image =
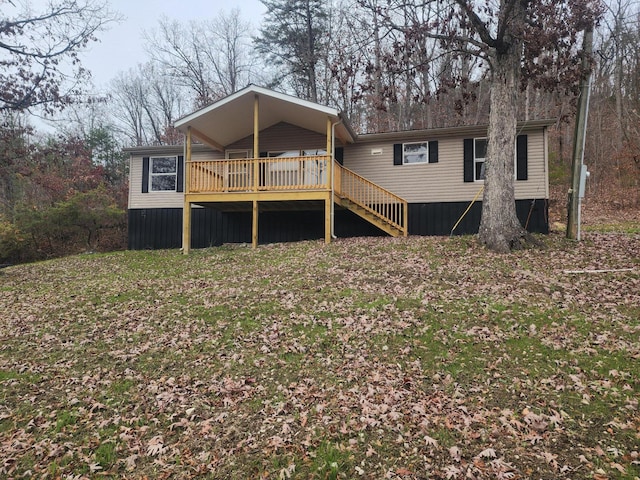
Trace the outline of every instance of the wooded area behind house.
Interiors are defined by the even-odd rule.
[[[7,8],[0,30],[0,57],[4,86],[0,92],[0,263],[30,260],[85,250],[125,248],[127,163],[121,149],[130,146],[180,144],[184,138],[173,129],[174,120],[253,83],[341,109],[357,133],[483,124],[488,122],[490,85],[487,64],[470,51],[462,54],[451,45],[430,37],[432,18],[447,18],[442,2],[399,2],[395,0],[318,1],[263,0],[268,12],[258,27],[241,18],[239,11],[221,12],[214,18],[180,22],[166,18],[143,36],[150,56],[138,68],[116,74],[107,92],[95,93],[73,78],[84,78],[87,72],[78,67],[83,47],[116,17],[104,2],[85,0],[72,9],[63,0],[50,18],[27,16],[17,7]],[[586,202],[616,208],[639,207],[640,199],[640,8],[632,0],[606,0],[602,19],[597,27],[585,162],[592,171]],[[558,122],[551,139],[550,179],[555,196],[552,210],[560,220],[567,190],[578,82],[568,80],[559,86],[533,80],[533,71],[524,71],[518,114],[520,120],[555,118]],[[79,30],[69,33],[50,28],[59,44],[67,42],[70,50],[57,52],[42,46],[15,48],[40,29],[56,22],[74,19]],[[25,113],[43,111],[54,121],[55,131],[43,133]],[[531,66],[547,70],[545,78],[559,78],[565,73],[545,58],[535,58]],[[566,63],[579,66],[579,53],[575,48]],[[460,0],[454,3],[478,6],[484,3]],[[459,24],[461,36],[469,26]]]

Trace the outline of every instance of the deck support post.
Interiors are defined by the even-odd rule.
[[[184,188],[183,225],[182,248],[183,254],[186,255],[190,253],[191,247],[191,204],[189,196],[190,192],[190,169],[192,153],[192,142],[191,127],[188,127],[185,140],[185,158],[184,179],[185,183]]]
[[[325,244],[331,244],[331,212],[332,202],[330,193],[325,200]]]
[[[259,205],[257,200],[253,200],[252,217],[252,248],[257,248],[258,244],[258,234],[259,212]]]
[[[408,235],[408,203],[404,203],[403,207],[402,205],[403,211],[403,223],[404,231],[403,236],[407,237]]]
[[[183,209],[183,231],[182,250],[184,255],[189,255],[191,248],[191,209],[192,211],[191,204],[187,199],[185,202]]]

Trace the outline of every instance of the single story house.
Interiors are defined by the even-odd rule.
[[[182,248],[187,252],[192,249],[234,242],[252,244],[309,239],[372,235],[449,235],[456,225],[455,234],[477,233],[480,222],[487,126],[469,126],[356,135],[338,110],[256,86],[250,86],[177,121],[175,127],[185,134],[185,146],[155,146],[130,148],[129,222],[129,249]],[[553,121],[529,121],[518,125],[514,182],[518,216],[528,231],[548,233],[548,128]]]

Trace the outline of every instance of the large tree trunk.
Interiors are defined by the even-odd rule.
[[[521,225],[516,215],[514,185],[514,172],[517,119],[517,108],[520,74],[520,53],[517,45],[513,45],[505,51],[498,51],[493,55],[487,156],[485,163],[485,182],[479,238],[480,242],[490,249],[499,252],[508,252],[520,246],[522,239],[527,237],[527,233]]]

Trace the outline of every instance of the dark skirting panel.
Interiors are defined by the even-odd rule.
[[[182,244],[182,208],[166,208],[162,209],[139,209],[129,210],[129,250],[181,248]],[[192,213],[192,248],[204,248],[229,243],[251,243],[251,212],[221,212],[212,208],[193,208]],[[259,219],[259,242],[263,244],[318,239],[324,238],[324,212],[320,210],[304,211],[275,211],[261,212]],[[414,235],[449,235],[454,225],[468,207],[469,202],[410,204],[408,212],[409,220],[409,234]],[[516,202],[516,211],[521,222],[531,232],[548,233],[548,203],[545,199],[533,200],[521,200]],[[386,234],[348,210],[335,209],[335,234],[341,238],[363,236],[378,236]],[[476,202],[460,222],[453,234],[473,234],[478,232],[481,215],[481,202]]]
[[[450,235],[453,228],[461,217],[460,222],[453,233],[454,235],[473,234],[478,232],[481,219],[482,202],[475,202],[466,214],[462,216],[469,206],[469,202],[444,202],[440,203],[409,204],[409,235]],[[543,199],[516,201],[516,213],[521,223],[529,232],[549,233],[548,216],[548,201]]]
[[[181,246],[182,209],[173,209],[163,208],[161,209],[137,209],[128,211],[128,248],[132,250],[174,248]]]
[[[128,226],[129,230],[129,249],[133,250],[150,249],[161,249],[182,248],[182,208],[162,208],[160,209],[135,209],[129,210]],[[232,215],[224,214],[216,210],[207,208],[193,208],[192,213],[192,248],[203,248],[220,245],[224,243],[239,243],[251,241],[251,213],[239,212]]]
[[[129,228],[129,250],[182,248],[182,208],[165,208],[163,209],[135,209],[129,210],[128,224]],[[212,208],[193,208],[192,213],[192,248],[205,248],[226,243],[251,243],[252,212],[221,212]],[[320,239],[324,239],[324,212],[317,210],[309,211],[277,211],[261,212],[259,218],[259,240],[260,244]],[[343,237],[385,235],[383,232],[349,211],[343,210],[335,210],[336,236]]]

